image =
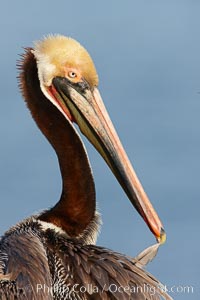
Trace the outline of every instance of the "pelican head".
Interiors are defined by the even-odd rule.
[[[54,36],[50,36],[42,40],[35,43],[35,47],[32,51],[36,59],[41,90],[49,101],[59,109],[68,122],[73,122],[77,123],[81,131],[88,139],[102,156],[114,174],[134,206],[145,221],[157,240],[162,243],[165,241],[165,233],[161,222],[142,187],[125,152],[106,110],[97,87],[98,85],[98,76],[93,62],[87,51],[76,41],[67,37],[58,35]]]

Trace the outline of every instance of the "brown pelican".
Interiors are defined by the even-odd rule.
[[[54,207],[30,217],[8,230],[0,239],[0,299],[159,299],[164,298],[169,299],[168,295],[159,288],[159,282],[142,268],[144,261],[142,255],[135,259],[131,259],[123,255],[95,245],[96,238],[100,221],[96,208],[94,181],[85,148],[73,123],[77,124],[82,132],[100,153],[114,174],[135,208],[142,217],[158,241],[162,243],[165,239],[165,233],[158,217],[146,195],[127,157],[104,106],[99,92],[97,88],[98,78],[93,62],[88,53],[79,43],[72,39],[59,35],[48,37],[36,43],[34,47],[26,49],[19,64],[20,71],[19,78],[20,89],[35,121],[57,153],[62,177],[62,193],[59,201]]]

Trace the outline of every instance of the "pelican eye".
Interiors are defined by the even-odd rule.
[[[72,78],[76,78],[77,76],[76,72],[72,71],[69,71],[68,74],[69,77]]]

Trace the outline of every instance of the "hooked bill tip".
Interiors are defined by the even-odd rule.
[[[157,239],[157,241],[160,243],[158,244],[162,244],[161,245],[165,243],[166,239],[166,234],[164,229],[162,228],[161,227],[160,234],[160,235]]]

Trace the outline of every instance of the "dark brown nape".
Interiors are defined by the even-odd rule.
[[[32,115],[38,126],[56,151],[58,157],[63,183],[63,188],[60,200],[54,207],[40,215],[39,219],[56,225],[63,229],[70,237],[75,237],[82,233],[83,231],[94,217],[95,211],[95,190],[94,183],[88,159],[81,141],[71,123],[67,121],[57,108],[44,96],[40,88],[37,69],[36,61],[31,48],[27,48],[19,64],[20,73],[19,76],[19,83],[22,94]]]

